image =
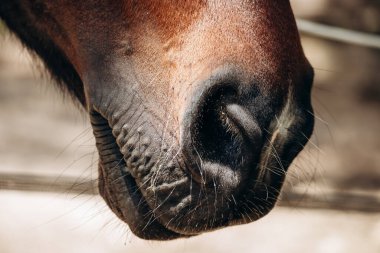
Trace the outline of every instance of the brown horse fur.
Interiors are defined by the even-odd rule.
[[[313,72],[304,55],[289,1],[245,0],[107,0],[103,1],[87,0],[3,0],[0,4],[0,16],[25,45],[39,55],[60,85],[68,90],[89,112],[100,156],[99,169],[99,185],[101,194],[118,217],[127,222],[134,233],[142,238],[162,240],[194,235],[222,227],[256,220],[266,214],[275,203],[288,167],[294,158],[302,149],[312,132],[313,122],[310,95]]]

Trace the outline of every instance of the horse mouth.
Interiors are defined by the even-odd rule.
[[[128,143],[121,149],[107,120],[99,113],[93,110],[90,114],[91,122],[99,154],[99,178],[98,185],[100,194],[114,213],[123,221],[127,223],[134,234],[144,239],[163,240],[175,239],[182,236],[168,229],[159,223],[153,213],[151,208],[147,203],[139,185],[137,184],[136,179],[131,173],[131,169],[136,167],[136,162],[138,162],[135,157],[131,157],[134,147]],[[145,156],[144,166],[149,166],[150,160]],[[120,132],[125,132],[126,128],[124,127]]]
[[[160,155],[151,150],[149,141],[134,142],[135,134],[144,135],[136,130],[133,135],[127,127],[111,127],[109,121],[100,114],[94,111],[90,115],[100,159],[99,166],[99,191],[113,212],[122,220],[127,223],[134,234],[144,239],[157,240],[168,240],[183,237],[187,237],[228,226],[248,223],[256,220],[267,214],[275,204],[284,179],[286,170],[290,162],[282,164],[274,152],[276,146],[279,151],[284,144],[275,132],[262,149],[259,162],[255,165],[257,173],[255,177],[247,179],[237,192],[226,191],[221,184],[212,183],[204,184],[193,178],[183,158],[172,150],[165,150],[166,158],[160,160]],[[143,136],[139,139],[151,139],[147,136]]]

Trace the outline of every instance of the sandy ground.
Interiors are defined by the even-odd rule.
[[[243,253],[254,252],[329,253],[342,253],[355,252],[372,253],[380,252],[380,214],[367,214],[351,212],[321,211],[283,208],[278,207],[270,214],[256,223],[217,231],[186,240],[178,240],[171,242],[146,242],[132,236],[126,227],[118,222],[105,206],[102,200],[98,197],[33,193],[7,192],[0,192],[0,200],[2,204],[0,211],[0,252],[50,252],[61,253],[89,252],[96,253],[107,252],[111,253],[124,252],[142,253],[147,252],[163,253],[190,252],[206,253],[213,252],[225,253],[236,252]]]
[[[98,196],[74,195],[69,192],[61,193],[34,193],[18,191],[0,191],[0,253],[33,252],[149,252],[280,252],[380,252],[380,214],[345,211],[315,210],[278,207],[266,217],[253,224],[226,229],[187,240],[180,240],[168,243],[157,243],[145,242],[133,237],[126,227],[120,224]],[[315,134],[312,141],[291,168],[286,187],[299,187],[307,191],[330,192],[325,189],[333,189],[343,192],[354,190],[368,192],[379,192],[380,186],[380,76],[380,52],[307,37],[302,37],[305,51],[316,71],[316,77],[313,95],[313,102],[317,118]],[[47,78],[41,77],[40,72],[30,61],[17,42],[8,37],[0,39],[0,172],[18,172],[36,174],[49,174],[54,176],[67,175],[96,178],[97,159],[91,130],[86,117],[67,99],[63,99]],[[304,9],[296,6],[296,10],[307,17],[311,15],[308,8]],[[323,11],[323,4],[313,7]],[[302,0],[293,0],[295,6]]]

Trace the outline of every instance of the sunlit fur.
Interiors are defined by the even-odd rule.
[[[134,233],[142,238],[163,240],[191,236],[223,227],[257,220],[270,211],[276,201],[289,165],[306,143],[313,129],[313,121],[310,97],[313,72],[303,53],[289,1],[247,0],[108,0],[104,1],[86,0],[79,1],[69,0],[2,0],[0,4],[0,16],[25,45],[40,56],[52,74],[87,110],[92,124],[100,157],[99,170],[99,189],[106,202],[119,218],[126,222]]]

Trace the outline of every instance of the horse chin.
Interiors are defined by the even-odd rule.
[[[184,237],[189,237],[228,226],[248,223],[256,220],[267,214],[274,207],[284,176],[274,178],[267,174],[261,183],[253,179],[248,182],[238,191],[233,191],[222,184],[207,185],[193,179],[189,173],[185,173],[187,164],[181,155],[173,153],[176,148],[169,149],[163,148],[158,152],[152,152],[151,147],[158,143],[141,142],[137,136],[126,137],[132,130],[125,127],[120,129],[111,128],[109,122],[98,113],[92,113],[91,118],[100,158],[99,169],[99,187],[100,193],[114,213],[122,220],[128,224],[132,232],[140,238],[152,240],[169,240]],[[142,139],[149,140],[146,133],[136,131],[136,135],[142,135]],[[267,164],[276,161],[265,162]],[[140,142],[135,142],[137,138]]]
[[[267,182],[259,184],[252,184],[239,195],[223,196],[222,192],[217,193],[207,190],[197,183],[186,177],[179,181],[157,185],[153,184],[145,188],[138,184],[142,179],[133,177],[128,167],[122,162],[116,160],[112,162],[100,162],[99,167],[99,185],[100,193],[114,213],[122,220],[128,224],[132,232],[140,238],[152,240],[169,240],[193,236],[228,226],[244,224],[255,221],[267,214],[273,207],[276,202],[277,195],[281,188],[282,180],[275,182],[274,178],[270,179],[271,175],[266,175]],[[188,188],[192,193],[183,194],[182,187]],[[152,181],[151,177],[148,181]]]
[[[168,229],[156,220],[152,214],[152,210],[148,205],[141,191],[139,190],[135,180],[130,174],[124,172],[127,170],[123,167],[114,168],[113,174],[109,172],[105,165],[99,163],[99,190],[101,195],[113,212],[123,221],[128,224],[131,231],[137,236],[143,239],[152,240],[169,240],[183,237],[185,236]]]

